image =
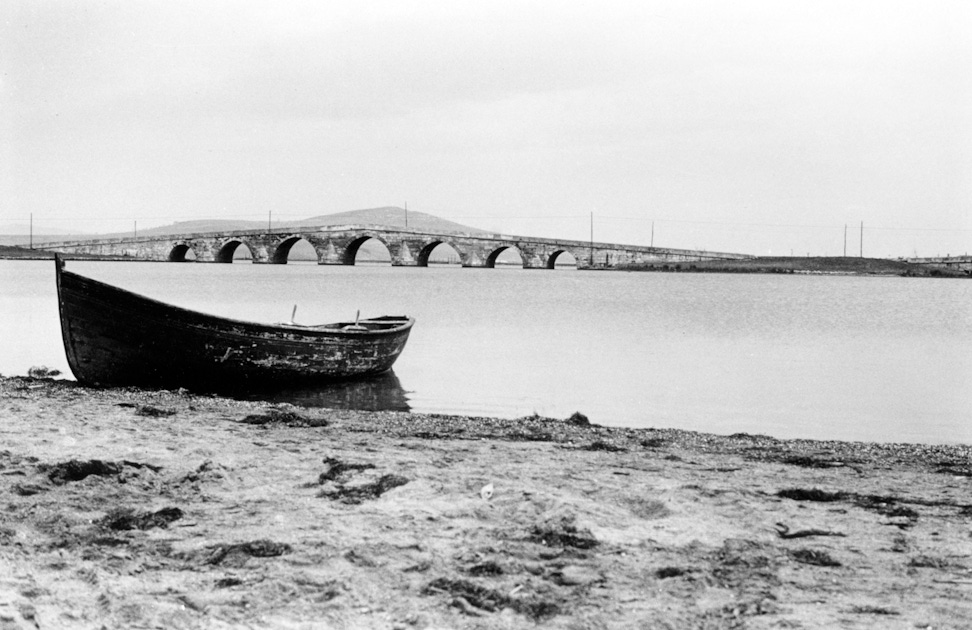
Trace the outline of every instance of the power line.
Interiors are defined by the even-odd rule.
[[[598,214],[598,219],[604,219],[630,221],[649,223],[653,222],[666,223],[712,225],[738,226],[743,227],[773,227],[819,229],[841,229],[843,224],[808,224],[751,222],[699,220],[642,217],[614,216]],[[453,220],[458,219],[527,220],[547,220],[562,219],[587,220],[589,215],[558,215],[536,216],[496,215],[462,215],[449,217]],[[972,228],[946,228],[895,226],[869,226],[869,229],[915,231],[954,232],[972,232]]]
[[[839,224],[801,224],[719,221],[692,220],[656,218],[603,216],[599,214],[599,218],[635,221],[648,223],[653,221],[658,222],[694,224],[703,224],[758,227],[784,227],[826,229],[838,229],[844,227]],[[898,230],[911,231],[942,231],[946,232],[967,231],[972,231],[972,228],[941,228],[919,227],[885,226],[869,226],[869,229]]]

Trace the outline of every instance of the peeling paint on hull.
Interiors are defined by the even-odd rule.
[[[56,261],[58,293],[62,334],[69,366],[80,383],[98,386],[133,386],[231,393],[331,381],[377,374],[389,370],[405,346],[414,320],[407,317],[383,317],[359,321],[362,330],[347,330],[344,323],[319,326],[271,325],[227,319],[176,307],[63,270],[63,261]]]

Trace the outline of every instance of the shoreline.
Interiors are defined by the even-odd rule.
[[[972,278],[972,272],[938,266],[921,265],[901,260],[853,257],[778,257],[758,256],[750,259],[670,262],[649,262],[619,266],[618,270],[639,272],[761,274],[840,276],[858,276],[929,278]]]
[[[713,273],[876,277],[941,278],[972,278],[972,271],[920,265],[900,260],[844,257],[755,257],[750,259],[701,261],[667,261],[623,264],[612,267],[595,266],[581,271],[611,271],[677,273]],[[53,260],[54,252],[0,245],[0,260]],[[127,257],[89,254],[68,254],[64,260],[72,260],[136,262],[160,262]],[[360,260],[361,264],[373,264],[377,262]],[[391,261],[376,261],[381,264],[390,264]],[[238,263],[251,262],[242,258]]]
[[[175,392],[84,388],[70,381],[0,377],[3,443],[0,459],[0,491],[7,506],[0,523],[0,618],[14,628],[155,626],[184,628],[269,627],[398,628],[831,628],[961,628],[972,618],[972,497],[972,447],[964,445],[883,444],[780,439],[744,434],[718,436],[681,430],[613,428],[535,417],[516,420],[301,408]]]

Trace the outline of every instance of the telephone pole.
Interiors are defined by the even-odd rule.
[[[32,240],[32,235],[33,231],[32,226],[32,213],[30,213],[29,241],[30,245],[30,249],[33,249]]]
[[[594,260],[593,252],[594,246],[594,230],[593,215],[593,211],[591,211],[590,216],[590,264],[593,268]]]
[[[408,217],[407,202],[406,200],[404,206],[404,211],[405,227],[407,230],[408,226]]]

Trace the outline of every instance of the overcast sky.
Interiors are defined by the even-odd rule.
[[[764,254],[840,255],[847,224],[849,253],[858,254],[861,220],[866,256],[958,254],[972,249],[972,4],[966,0],[783,1],[485,2],[175,2],[4,0],[0,5],[0,224],[35,222],[33,227],[115,232],[201,218],[291,219],[391,204],[506,233],[588,239],[593,212],[595,240],[637,244],[654,245]]]

